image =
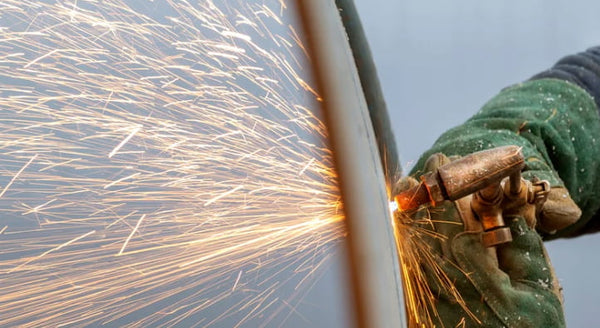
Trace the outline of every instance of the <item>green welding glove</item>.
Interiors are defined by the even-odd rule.
[[[440,153],[463,156],[482,150],[508,145],[520,146],[525,159],[525,167],[522,173],[524,178],[531,180],[535,178],[549,181],[552,190],[541,213],[538,213],[536,228],[544,239],[571,237],[600,230],[600,221],[597,214],[600,209],[600,117],[595,100],[585,90],[574,84],[556,79],[540,79],[514,85],[504,89],[489,101],[474,115],[464,123],[443,133],[429,150],[424,153],[416,164],[412,174],[421,174],[420,169],[431,154]]]
[[[439,206],[422,209],[412,214],[414,224],[427,227],[419,238],[428,245],[427,261],[422,261],[421,266],[433,299],[429,304],[430,320],[439,327],[565,327],[560,288],[555,277],[554,272],[540,237],[532,227],[528,226],[524,218],[516,216],[505,218],[513,237],[513,241],[493,248],[484,247],[481,240],[482,228],[470,209],[470,198],[466,197],[455,202],[445,202]],[[436,170],[439,166],[449,162],[448,158],[441,154],[433,154],[424,165],[424,173]],[[399,185],[402,190],[415,183],[415,179],[409,180],[405,179]]]

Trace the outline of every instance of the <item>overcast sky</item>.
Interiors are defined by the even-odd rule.
[[[467,119],[503,87],[522,81],[547,68],[563,56],[600,44],[600,1],[480,1],[476,0],[432,1],[407,1],[355,0],[372,49],[385,95],[403,164],[408,167],[429,147],[441,133]],[[597,309],[600,302],[600,287],[596,273],[600,268],[600,260],[595,252],[600,245],[600,234],[587,237],[548,243],[549,251],[564,289],[567,322],[569,327],[591,327],[600,325]]]

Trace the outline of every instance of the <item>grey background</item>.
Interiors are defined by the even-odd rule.
[[[403,165],[406,171],[443,131],[464,121],[503,87],[522,81],[547,68],[563,56],[600,44],[600,1],[488,1],[466,0],[442,1],[407,1],[355,0],[359,12],[371,46],[386,99]],[[600,267],[595,249],[600,245],[600,235],[591,235],[574,239],[550,242],[547,246],[564,290],[567,323],[569,327],[592,327],[600,324],[597,308],[600,303],[600,286],[595,273]]]

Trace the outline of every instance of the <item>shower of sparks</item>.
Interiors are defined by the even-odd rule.
[[[441,263],[438,254],[432,250],[432,244],[446,241],[447,236],[436,232],[433,226],[434,224],[429,215],[431,211],[437,209],[422,208],[416,212],[406,213],[397,210],[398,205],[390,202],[390,209],[393,213],[393,226],[396,237],[397,248],[400,256],[403,284],[409,327],[434,327],[444,322],[436,308],[435,303],[439,293],[433,290],[432,286],[447,293],[447,297],[451,297],[475,322],[479,322],[477,315],[472,312],[454,284],[453,278],[449,277]],[[444,224],[453,224],[453,222],[437,222]]]
[[[211,2],[207,1],[43,0],[2,0],[0,6],[0,228],[0,326],[46,327],[57,326],[259,326],[297,314],[295,306],[305,295],[305,285],[319,272],[344,233],[337,181],[310,74],[302,67],[309,67],[296,22],[283,0]]]

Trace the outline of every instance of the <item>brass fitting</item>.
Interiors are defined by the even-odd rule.
[[[502,206],[504,198],[504,193],[502,185],[498,182],[474,193],[471,204],[472,209],[477,215],[483,227],[482,241],[485,247],[490,247],[505,243],[512,241],[512,236],[510,230],[505,224],[502,213],[503,209]]]
[[[536,218],[544,203],[550,190],[549,181],[541,180],[528,181],[521,178],[520,172],[515,172],[499,183],[491,185],[475,193],[472,199],[471,207],[481,221],[483,228],[482,242],[486,247],[490,247],[512,241],[512,237],[509,229],[505,224],[503,216],[519,216],[524,217],[530,227],[534,227]]]
[[[504,146],[478,152],[463,157],[439,167],[437,171],[428,173],[421,176],[421,184],[399,194],[395,198],[398,208],[403,211],[414,209],[428,203],[434,206],[438,203],[447,200],[454,201],[480,190],[492,184],[498,184],[503,178],[520,171],[524,166],[524,158],[518,146]]]
[[[539,214],[547,198],[550,191],[550,185],[548,181],[535,178],[531,181],[526,180],[519,177],[517,181],[519,186],[518,191],[512,189],[513,181],[511,176],[510,185],[504,181],[504,192],[505,198],[503,206],[503,214],[506,216],[519,216],[524,217],[530,227],[535,227],[538,214]]]

